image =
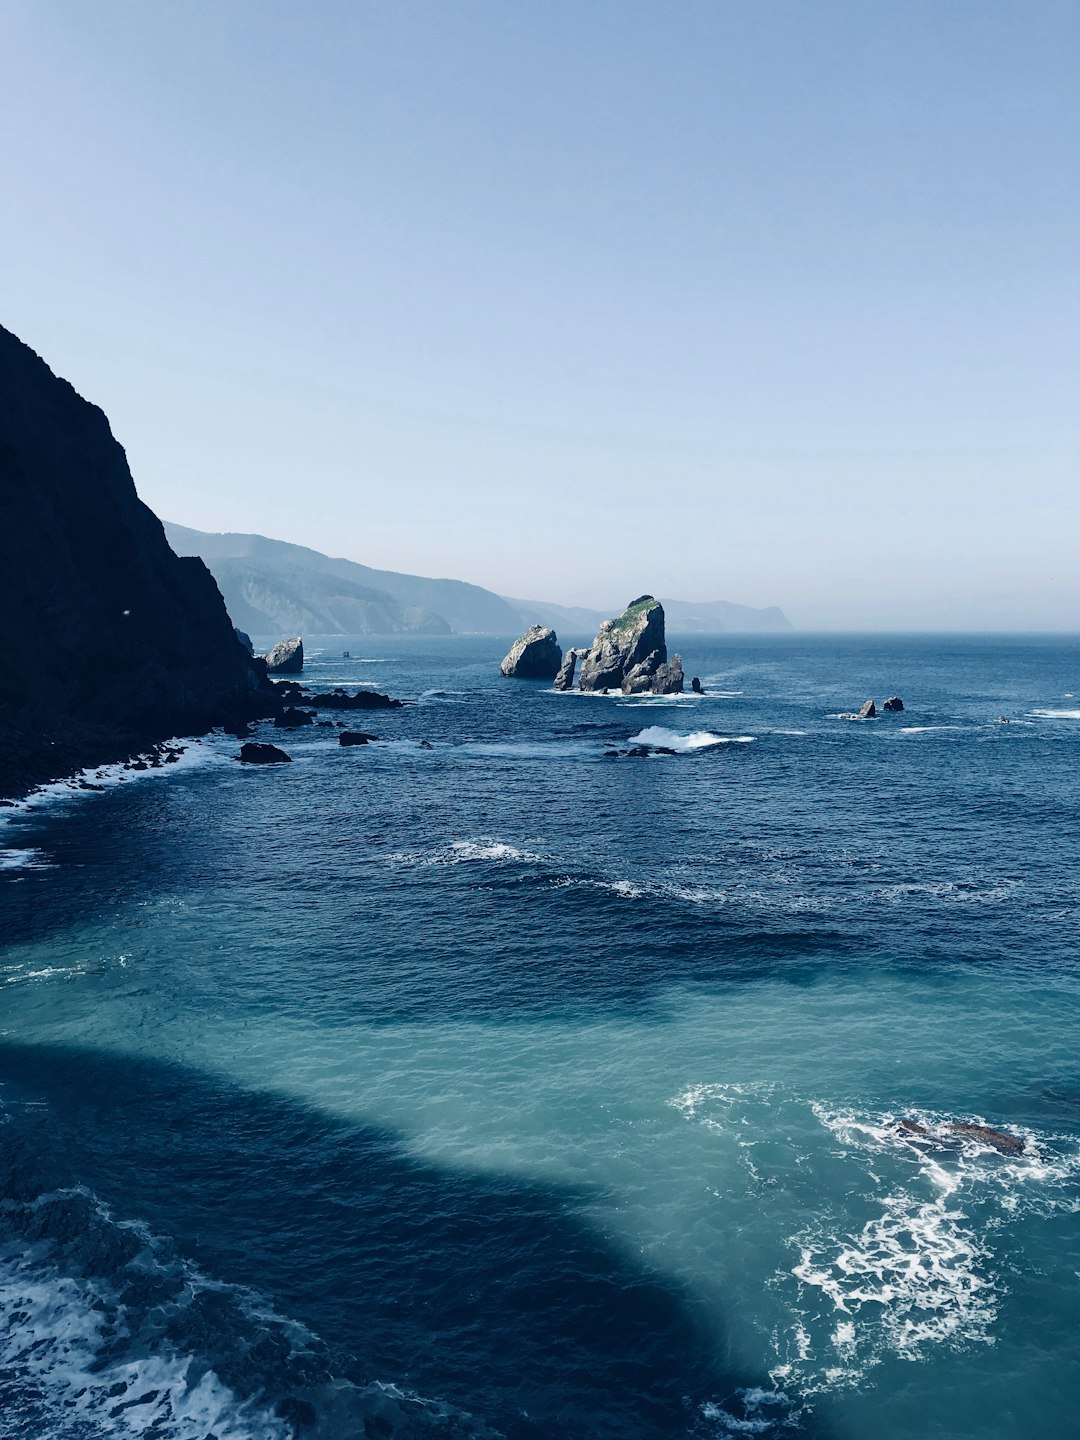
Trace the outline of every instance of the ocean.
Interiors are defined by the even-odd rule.
[[[308,684],[374,687],[416,703],[356,718],[379,742],[342,749],[333,727],[266,733],[292,754],[291,766],[241,767],[235,740],[209,736],[162,772],[103,771],[94,793],[58,786],[0,815],[0,1435],[5,1440],[349,1440],[365,1436],[594,1440],[748,1436],[817,1440],[1052,1440],[1077,1433],[1080,1356],[1080,993],[1078,985],[1080,657],[1075,639],[1043,637],[785,637],[673,637],[705,696],[602,698],[499,677],[509,638],[308,637]],[[984,1123],[1023,1140],[1016,1155],[947,1126]],[[866,722],[839,717],[895,692],[907,708]],[[675,750],[643,759],[605,753],[635,744]]]

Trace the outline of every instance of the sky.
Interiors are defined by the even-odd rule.
[[[610,608],[642,593],[780,606],[805,629],[1080,629],[1080,5],[1073,0],[610,0],[317,0],[0,0],[0,319],[109,415],[143,497],[161,516],[199,529],[256,531],[389,569],[468,579],[506,594]]]

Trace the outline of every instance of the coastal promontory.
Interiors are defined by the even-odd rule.
[[[0,326],[0,563],[5,599],[5,661],[0,678],[0,794],[9,795],[82,766],[123,757],[134,747],[171,735],[196,732],[239,714],[259,713],[267,704],[264,680],[236,635],[217,586],[202,560],[175,556],[154,513],[138,498],[125,454],[101,409],[84,399],[16,336]]]

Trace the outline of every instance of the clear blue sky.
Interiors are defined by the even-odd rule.
[[[1074,0],[686,0],[280,3],[275,0],[0,0],[0,318],[110,415],[145,499],[163,516],[204,529],[250,529],[387,567],[468,578],[506,593],[607,606],[641,592],[781,605],[803,626],[1080,628],[1080,305],[1080,5]]]

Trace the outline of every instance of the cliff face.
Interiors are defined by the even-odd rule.
[[[204,729],[223,719],[261,709],[263,681],[238,642],[216,584],[200,559],[177,557],[169,547],[160,522],[138,498],[124,453],[101,410],[83,399],[15,336],[0,326],[0,570],[5,628],[0,684],[0,795],[81,765],[113,758],[141,742]]]

